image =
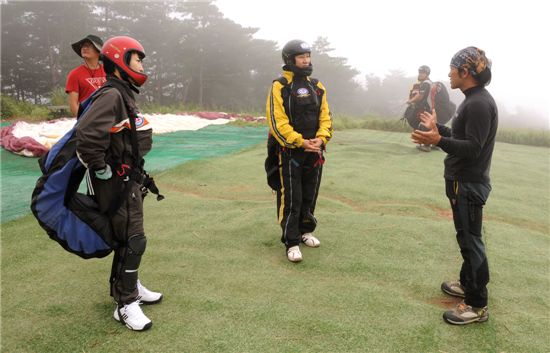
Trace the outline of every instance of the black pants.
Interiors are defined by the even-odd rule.
[[[103,212],[107,212],[111,206],[113,197],[124,197],[117,211],[112,215],[111,220],[115,239],[120,246],[114,250],[114,255],[110,280],[110,294],[119,305],[128,304],[136,300],[138,293],[137,284],[138,274],[137,270],[140,264],[142,255],[145,250],[146,243],[143,224],[143,195],[139,185],[133,181],[124,182],[115,175],[109,180],[103,181],[92,177],[93,195]],[[129,190],[123,191],[127,182]]]
[[[277,210],[278,220],[282,230],[282,234],[281,241],[285,244],[287,249],[293,246],[299,245],[301,240],[301,235],[315,230],[317,222],[314,216],[314,212],[322,174],[322,169],[323,157],[316,153],[306,152],[302,149],[286,149],[281,151],[279,158],[279,171],[282,187],[277,193]]]
[[[487,285],[489,281],[489,271],[487,258],[484,244],[482,240],[482,210],[491,190],[490,183],[470,183],[446,180],[446,192],[451,204],[456,232],[456,236],[460,249],[463,260],[463,262],[460,272],[460,281],[465,289],[465,303],[474,307],[483,307],[487,305],[488,297]]]

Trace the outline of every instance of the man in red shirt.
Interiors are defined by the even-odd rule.
[[[91,95],[95,90],[103,85],[106,81],[106,75],[102,66],[99,62],[99,57],[103,42],[100,38],[94,35],[89,35],[79,41],[72,44],[72,48],[78,55],[84,59],[84,63],[71,71],[68,76],[65,90],[68,95],[68,102],[72,115],[76,116],[78,112],[79,103],[83,101]]]

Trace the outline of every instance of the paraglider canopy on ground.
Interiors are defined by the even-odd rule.
[[[43,155],[66,133],[75,125],[76,118],[62,118],[54,120],[37,123],[28,123],[23,121],[19,121],[2,128],[1,133],[0,145],[9,151],[27,157],[38,157]],[[222,125],[238,119],[249,121],[260,120],[265,118],[261,117],[242,116],[235,114],[229,114],[221,112],[198,112],[194,113],[168,114],[140,114],[152,124],[154,134],[163,134],[178,131],[194,131],[210,125]]]

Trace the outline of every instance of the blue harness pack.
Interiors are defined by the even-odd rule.
[[[31,209],[38,222],[46,231],[50,238],[58,242],[64,249],[85,259],[106,257],[118,245],[114,239],[111,223],[107,215],[99,211],[99,207],[92,198],[78,192],[78,188],[86,173],[86,169],[77,158],[75,132],[81,118],[85,115],[94,99],[107,86],[103,86],[94,92],[95,93],[80,104],[77,120],[74,127],[68,132],[52,147],[50,151],[38,161],[43,174],[38,180],[32,195]]]

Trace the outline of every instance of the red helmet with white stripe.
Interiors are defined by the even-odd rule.
[[[131,69],[129,65],[132,52],[136,52],[142,60],[145,56],[145,52],[143,46],[136,40],[130,37],[124,36],[118,36],[109,39],[104,43],[101,52],[101,56],[113,62],[116,66],[130,77],[131,77],[134,82],[137,86],[142,86],[146,81],[148,77],[146,74]]]

